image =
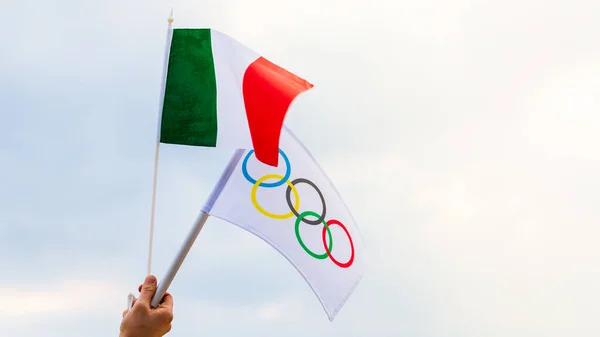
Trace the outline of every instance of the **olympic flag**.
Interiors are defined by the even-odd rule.
[[[237,151],[236,166],[230,166],[230,172],[224,172],[226,178],[216,187],[203,208],[204,212],[238,226],[261,238],[282,254],[302,275],[320,301],[331,322],[357,286],[364,273],[365,267],[363,246],[356,223],[333,185],[305,147],[285,125],[281,134],[279,153],[281,158],[277,167],[264,164],[255,158],[253,150]]]

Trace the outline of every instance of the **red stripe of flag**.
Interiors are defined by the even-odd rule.
[[[263,163],[273,166],[278,166],[279,139],[285,116],[291,103],[299,94],[312,88],[312,84],[265,59],[261,56],[249,66],[244,74],[243,85],[243,94],[248,123],[256,158]]]

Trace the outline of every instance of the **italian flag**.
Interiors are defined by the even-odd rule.
[[[293,100],[301,93],[313,87],[309,82],[274,64],[233,38],[212,29],[176,28],[172,32],[168,49],[167,68],[159,138],[161,143],[208,147],[253,148],[258,160],[272,166],[278,166],[280,134],[287,111]]]

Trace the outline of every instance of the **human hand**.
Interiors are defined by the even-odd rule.
[[[139,286],[140,296],[138,299],[134,299],[132,309],[123,311],[123,318],[120,328],[120,337],[161,337],[168,333],[171,329],[171,323],[173,319],[173,298],[169,293],[165,293],[158,307],[151,310],[150,302],[156,291],[157,287],[157,279],[152,275],[148,275],[143,284]]]

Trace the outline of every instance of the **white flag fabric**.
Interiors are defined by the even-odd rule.
[[[365,271],[365,261],[363,245],[356,223],[334,186],[302,143],[285,125],[280,138],[280,159],[277,167],[264,164],[255,159],[253,150],[239,150],[232,160],[234,165],[229,166],[203,209],[206,213],[236,225],[263,239],[285,257],[305,279],[321,303],[331,322],[357,286]]]

